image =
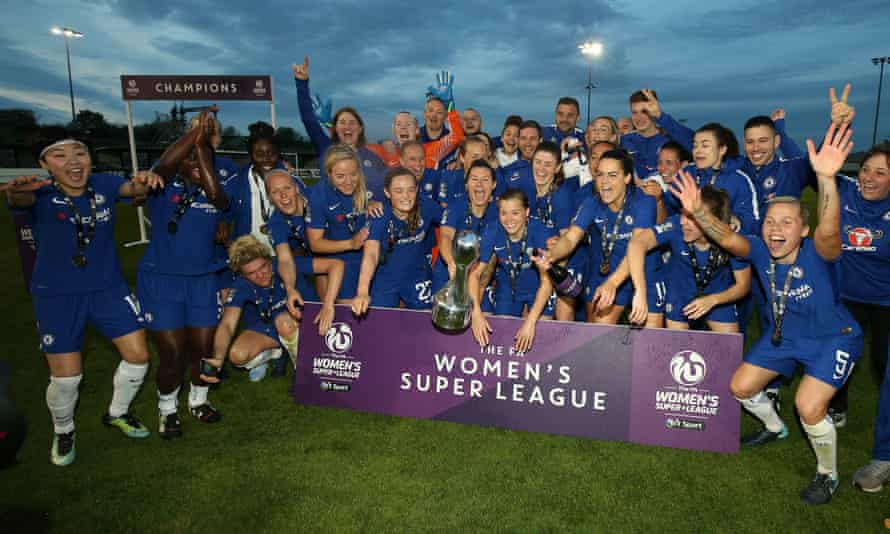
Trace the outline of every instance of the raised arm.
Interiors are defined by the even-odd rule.
[[[827,131],[822,145],[817,153],[813,140],[807,139],[807,146],[810,162],[816,174],[818,183],[818,223],[813,235],[814,245],[820,256],[827,260],[835,260],[841,254],[840,213],[839,197],[836,181],[836,175],[843,165],[853,146],[852,137],[853,130],[845,123],[838,126],[832,122]]]
[[[696,220],[704,232],[710,239],[732,255],[739,257],[747,257],[750,252],[750,243],[747,238],[734,232],[729,226],[710,213],[703,205],[701,199],[701,194],[693,177],[686,172],[681,170],[678,176],[671,185],[672,192],[680,202],[684,210]]]
[[[295,80],[297,95],[297,101],[301,119],[305,129],[317,151],[320,159],[331,143],[328,133],[325,132],[319,120],[314,111],[309,88],[309,59],[307,54],[302,64],[293,64],[292,69]]]
[[[806,155],[792,138],[786,134],[786,115],[784,109],[780,108],[773,111],[771,115],[777,133],[780,137],[780,149],[784,158],[789,159],[799,158]]]
[[[645,111],[651,118],[660,129],[669,137],[683,146],[691,152],[695,131],[677,121],[671,116],[661,110],[660,105],[652,89],[641,89],[647,99]]]

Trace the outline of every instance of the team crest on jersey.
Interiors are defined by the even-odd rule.
[[[424,185],[424,190],[428,192],[431,192],[433,188],[433,185],[430,183],[428,183]]]
[[[776,181],[774,177],[770,176],[763,180],[763,187],[766,189],[771,189],[776,185]]]
[[[798,266],[793,266],[791,272],[792,277],[796,279],[800,279],[803,278],[804,272],[802,268]]]
[[[105,196],[99,193],[98,192],[95,196],[95,200],[97,205],[104,204],[106,200]]]
[[[372,166],[372,162],[368,159],[363,160],[363,166],[370,168]]]
[[[218,172],[219,175],[224,178],[228,177],[229,174],[228,170],[224,169],[219,169]]]
[[[632,216],[630,215],[626,215],[624,219],[624,222],[628,225],[632,225],[634,220]]]
[[[884,221],[890,221],[890,211],[889,211],[885,213],[882,218],[883,218]]]
[[[42,336],[41,340],[43,347],[49,347],[53,345],[55,341],[54,335],[50,334],[46,334]]]

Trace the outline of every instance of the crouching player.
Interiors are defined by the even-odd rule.
[[[224,306],[222,318],[217,328],[214,338],[213,358],[204,360],[212,366],[202,365],[202,378],[209,382],[218,381],[215,370],[221,367],[227,352],[233,364],[249,370],[249,379],[254,382],[264,379],[269,361],[282,357],[281,344],[292,354],[296,354],[300,316],[291,314],[286,303],[287,291],[273,264],[271,250],[250,234],[236,239],[229,248],[230,268],[239,274]],[[228,349],[243,311],[245,319],[245,329]]]
[[[827,131],[823,145],[817,154],[811,139],[807,142],[811,163],[818,180],[819,222],[810,240],[806,211],[798,199],[783,197],[773,198],[768,205],[761,237],[738,235],[705,208],[693,178],[684,172],[672,187],[687,214],[691,215],[710,238],[731,254],[749,259],[767,293],[768,303],[761,312],[769,319],[769,326],[748,353],[732,378],[731,390],[747,410],[764,423],[764,430],[743,439],[743,445],[760,445],[787,437],[788,430],[762,389],[779,374],[790,376],[799,362],[805,369],[797,391],[795,402],[804,429],[816,454],[817,474],[800,495],[807,504],[826,504],[838,486],[836,458],[837,434],[832,418],[826,416],[829,401],[846,380],[859,357],[863,338],[859,326],[840,301],[838,279],[841,249],[839,197],[835,177],[852,147],[851,132],[846,125],[831,125]]]

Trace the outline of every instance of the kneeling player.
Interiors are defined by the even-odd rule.
[[[214,337],[214,358],[206,361],[219,369],[227,352],[233,364],[249,370],[250,380],[255,382],[264,378],[270,360],[277,359],[283,354],[279,342],[295,357],[298,339],[299,315],[291,315],[286,304],[287,291],[272,262],[271,250],[252,236],[248,235],[239,238],[229,247],[230,268],[239,274],[224,306],[223,314]],[[243,311],[245,319],[245,329],[228,349]],[[202,366],[208,381],[216,381],[214,371]]]
[[[789,432],[762,389],[780,374],[790,377],[799,362],[804,368],[804,375],[797,390],[795,401],[803,426],[817,457],[817,474],[800,496],[808,504],[826,504],[838,486],[836,459],[837,433],[832,419],[826,416],[829,401],[848,378],[862,347],[862,331],[840,300],[838,282],[838,261],[841,253],[839,197],[835,177],[852,147],[851,132],[845,124],[838,129],[833,124],[827,131],[823,145],[817,154],[811,139],[807,142],[811,163],[817,176],[820,220],[811,239],[806,239],[809,232],[806,211],[797,198],[778,197],[769,201],[761,236],[740,236],[702,206],[701,195],[693,178],[684,172],[672,186],[685,211],[692,215],[708,236],[731,254],[750,259],[763,287],[767,289],[769,304],[761,311],[769,319],[769,327],[748,353],[732,379],[731,390],[745,408],[764,423],[765,429],[742,440],[744,445],[759,445],[787,437]]]

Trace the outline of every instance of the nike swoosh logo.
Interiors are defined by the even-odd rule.
[[[687,251],[681,251],[681,255],[684,256],[689,256],[689,252]]]
[[[332,211],[339,207],[340,205],[340,203],[337,203],[337,204],[329,206],[328,205],[328,209]]]
[[[499,247],[495,246],[494,249],[496,251],[500,251],[505,249],[506,247],[503,246]]]
[[[844,205],[844,211],[853,214],[858,214],[858,212],[857,211],[850,208],[849,207],[848,205]]]
[[[60,199],[56,197],[52,197],[50,201],[54,204],[63,206],[67,206],[67,203],[62,199]]]
[[[601,224],[605,222],[605,219],[597,218],[593,221],[597,224]]]

